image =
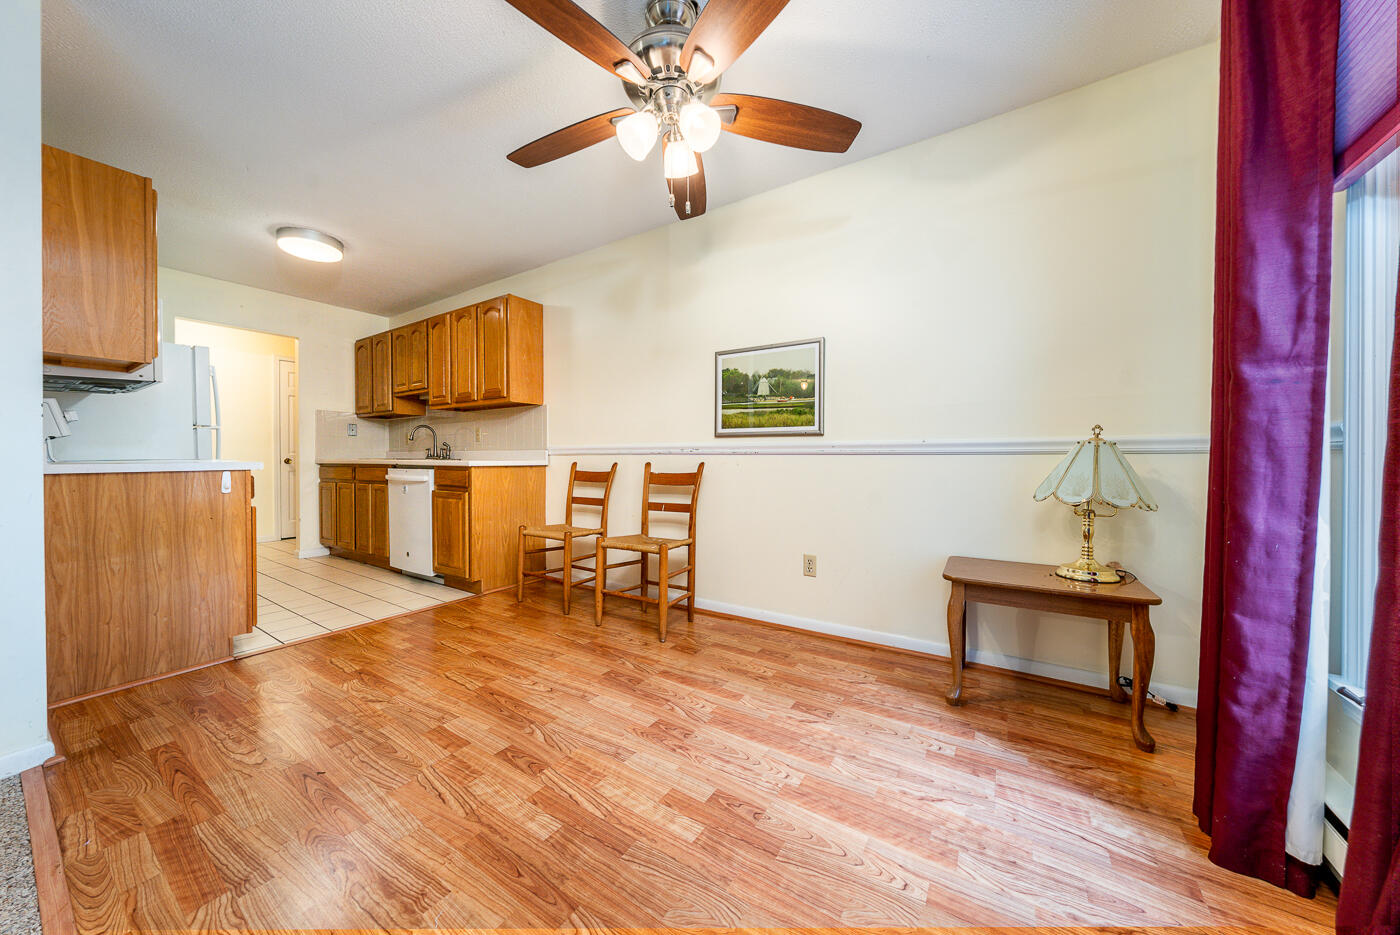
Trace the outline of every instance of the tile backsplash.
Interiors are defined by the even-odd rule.
[[[413,426],[424,422],[436,431],[439,442],[447,442],[465,458],[472,451],[499,451],[542,450],[547,447],[545,406],[523,408],[464,412],[430,411],[424,415],[387,420],[367,419],[351,413],[317,410],[316,460],[321,461],[364,458],[384,458],[388,451],[419,450],[429,447],[431,441],[427,433],[421,433],[411,445],[407,437]],[[349,437],[347,430],[351,423],[356,424],[357,434]]]

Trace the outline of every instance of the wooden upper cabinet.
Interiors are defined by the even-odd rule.
[[[398,330],[406,332],[421,325],[428,350],[426,388],[429,406],[440,409],[469,409],[542,404],[543,347],[542,342],[542,305],[508,295],[451,311]],[[405,354],[413,346],[405,340]]]
[[[355,410],[358,415],[365,416],[373,415],[374,410],[372,342],[372,338],[364,338],[355,342],[354,349],[355,383]]]
[[[423,320],[395,329],[391,332],[393,352],[393,393],[398,394],[417,394],[427,390],[427,321]]]
[[[390,417],[422,414],[427,409],[421,400],[397,397],[394,392],[395,368],[393,338],[395,332],[386,331],[357,341],[355,347],[355,362],[356,408],[358,414],[369,417]],[[367,397],[369,405],[366,410],[361,408],[362,396]],[[368,347],[368,354],[362,354],[361,345]]]
[[[390,414],[393,409],[393,376],[391,332],[384,332],[373,336],[369,339],[371,346],[371,395],[372,399],[371,412],[375,414]]]
[[[476,306],[470,306],[447,313],[451,323],[450,405],[455,406],[477,402],[477,394],[476,359],[477,333]]]
[[[427,364],[427,383],[428,405],[435,407],[444,407],[451,404],[452,336],[451,313],[444,313],[426,320]]]
[[[542,338],[542,305],[509,295],[423,319],[355,342],[356,412],[369,418],[423,414],[428,406],[435,409],[469,409],[542,404],[543,343]]]
[[[42,152],[43,213],[43,357],[46,362],[123,371],[133,370],[152,361],[158,353],[156,285],[157,257],[155,229],[156,195],[150,179],[44,145]]]
[[[477,304],[478,370],[478,397],[480,401],[502,400],[509,396],[510,346],[508,322],[508,296]]]

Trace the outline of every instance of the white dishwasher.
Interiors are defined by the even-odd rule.
[[[434,486],[434,471],[430,469],[414,469],[390,468],[387,472],[388,493],[389,555],[390,566],[401,571],[426,578],[434,577],[432,543],[432,493]]]

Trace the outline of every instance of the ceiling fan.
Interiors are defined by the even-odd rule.
[[[627,46],[571,0],[507,0],[511,5],[566,44],[621,78],[631,106],[596,115],[522,146],[507,157],[527,169],[561,158],[615,135],[627,155],[642,162],[661,138],[663,171],[675,211],[682,221],[703,214],[707,205],[702,154],[714,146],[722,130],[780,145],[824,152],[846,152],[862,126],[858,121],[826,110],[771,98],[718,92],[719,76],[742,54],[781,11],[789,0],[710,0],[700,12],[696,0],[649,0],[646,12],[647,27]]]

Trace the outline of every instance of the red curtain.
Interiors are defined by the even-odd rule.
[[[1348,852],[1337,922],[1342,935],[1377,935],[1400,932],[1400,697],[1396,697],[1400,684],[1400,306],[1398,302],[1396,340],[1392,355],[1387,447],[1384,471],[1377,588],[1368,664],[1367,687],[1356,782],[1356,793],[1348,841]]]
[[[1304,893],[1312,892],[1312,874],[1284,852],[1284,831],[1299,730],[1309,632],[1322,452],[1330,307],[1331,211],[1339,0],[1224,0],[1222,17],[1213,390],[1194,807],[1202,829],[1212,836],[1210,858],[1219,865]]]

